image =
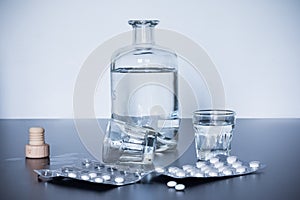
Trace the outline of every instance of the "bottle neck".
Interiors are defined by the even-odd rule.
[[[150,26],[138,26],[133,28],[133,43],[134,45],[143,44],[154,44],[154,27]]]

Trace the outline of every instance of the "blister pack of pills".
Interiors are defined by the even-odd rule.
[[[142,179],[147,173],[135,171],[136,172],[127,171],[122,168],[113,167],[111,166],[105,165],[97,161],[89,160],[90,159],[85,159],[78,163],[68,166],[64,166],[58,169],[49,169],[33,170],[38,174],[39,178],[46,180],[51,180],[51,179],[60,177],[63,178],[68,178],[95,183],[114,185],[125,185],[135,183]]]
[[[206,161],[199,161],[195,163],[197,164],[191,165],[184,165],[181,167],[174,166],[170,166],[165,168],[161,167],[155,167],[155,173],[179,179],[186,178],[208,178],[217,177],[234,176],[238,176],[253,173],[265,167],[265,165],[260,163],[259,161],[255,161],[247,162],[240,160],[235,156],[218,155]]]
[[[156,166],[155,169],[146,171],[142,168],[140,171],[136,170],[125,169],[125,167],[105,165],[97,161],[86,159],[84,159],[80,162],[76,164],[62,167],[58,169],[48,169],[34,170],[38,175],[41,178],[45,180],[50,180],[57,177],[68,178],[95,183],[106,184],[120,186],[135,183],[141,180],[145,176],[153,172],[155,175],[163,175],[178,179],[187,178],[213,178],[229,176],[238,176],[253,173],[265,167],[266,166],[258,161],[245,162],[239,159],[235,156],[230,156],[218,155],[206,161],[199,161],[192,165],[184,165],[180,167],[177,166],[161,167]],[[177,186],[181,191],[182,185]]]

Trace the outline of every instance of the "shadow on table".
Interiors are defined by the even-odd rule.
[[[113,189],[119,187],[119,186],[104,184],[93,183],[85,181],[72,179],[59,177],[60,178],[55,178],[48,182],[53,184],[65,187],[75,188],[81,190],[88,190],[102,192]]]

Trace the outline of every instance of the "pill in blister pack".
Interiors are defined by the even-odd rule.
[[[123,169],[109,166],[103,164],[96,161],[93,161],[88,159],[84,159],[81,163],[73,166],[65,166],[61,168],[53,170],[50,169],[34,170],[41,178],[47,179],[51,179],[57,177],[62,177],[80,180],[96,183],[106,184],[113,185],[125,185],[137,182],[143,178],[147,173],[136,172],[128,171],[124,171]]]
[[[232,176],[236,176],[246,174],[253,173],[258,170],[263,168],[266,166],[257,161],[246,162],[240,160],[235,156],[218,155],[206,161],[199,161],[194,165],[184,165],[181,167],[177,167],[171,166],[166,168],[158,167],[155,168],[156,173],[167,176],[175,178],[187,178],[191,177],[200,178],[208,178],[217,177]]]

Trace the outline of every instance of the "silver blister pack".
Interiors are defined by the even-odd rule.
[[[265,167],[265,165],[260,163],[259,161],[255,161],[247,162],[240,160],[235,156],[218,155],[206,161],[199,161],[191,165],[187,164],[180,167],[176,166],[170,166],[165,168],[163,167],[156,167],[155,172],[160,175],[164,175],[175,178],[179,179],[186,178],[207,178],[233,176],[238,176],[253,173]]]
[[[80,162],[73,165],[66,166],[56,169],[48,169],[34,170],[38,175],[41,178],[45,180],[50,180],[57,177],[74,179],[78,180],[91,182],[93,183],[106,184],[120,186],[135,183],[141,180],[145,176],[151,173],[154,175],[164,175],[170,177],[179,179],[188,178],[213,178],[231,176],[238,176],[253,173],[265,167],[266,166],[258,161],[245,162],[239,159],[235,156],[230,156],[218,155],[206,161],[199,161],[194,164],[189,164],[181,166],[176,166],[160,167],[156,166],[154,170],[145,171],[145,169],[137,170],[132,170],[132,168],[127,168],[123,166],[115,166],[105,165],[97,161],[86,159],[84,159]]]
[[[81,163],[76,163],[78,164],[68,166],[64,166],[58,169],[49,169],[33,170],[38,174],[39,178],[46,180],[51,180],[51,179],[60,177],[63,178],[68,178],[96,183],[114,185],[125,185],[135,183],[141,180],[148,173],[140,172],[136,171],[136,172],[127,171],[120,168],[105,165],[97,161],[87,159],[83,159]]]

